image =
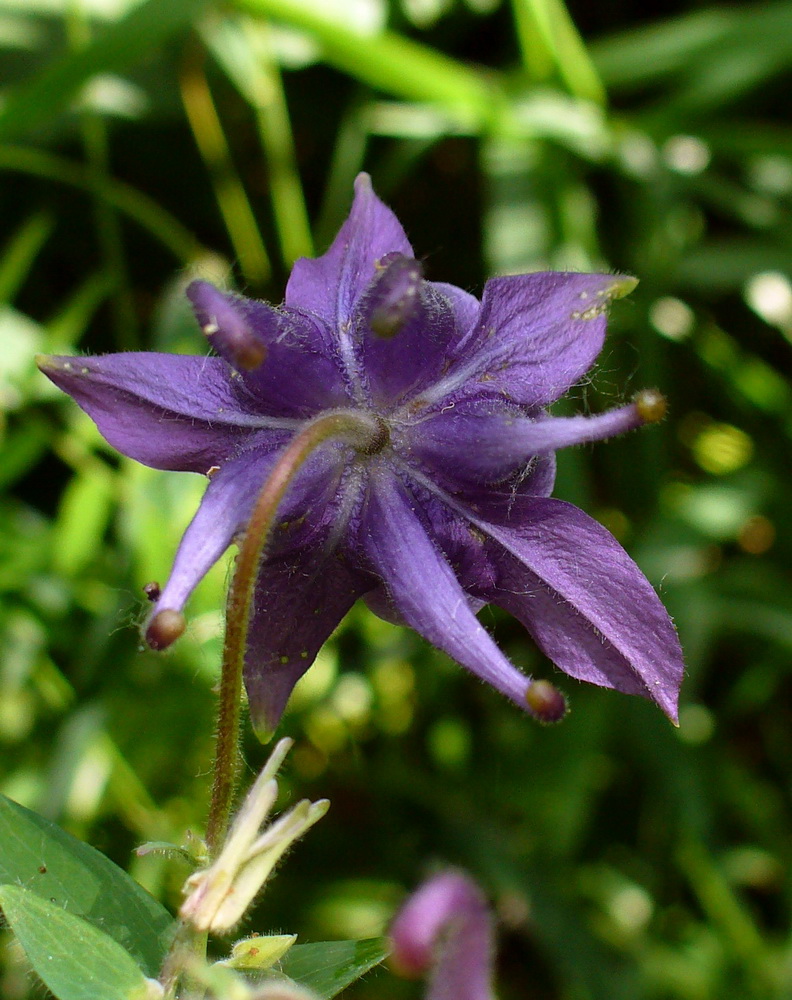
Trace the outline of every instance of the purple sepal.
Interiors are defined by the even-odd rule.
[[[606,412],[593,417],[551,417],[544,414],[537,418],[529,418],[516,413],[491,413],[491,405],[465,408],[464,404],[409,427],[403,434],[404,443],[416,460],[428,468],[445,469],[447,476],[476,483],[496,483],[513,474],[514,470],[527,465],[535,456],[551,453],[562,448],[603,439],[632,430],[643,423],[635,406],[631,405]]]
[[[365,555],[365,561],[384,582],[388,597],[401,618],[426,639],[525,709],[525,694],[530,680],[508,661],[470,609],[468,598],[451,567],[430,537],[414,511],[416,501],[407,494],[396,480],[384,474],[370,493],[360,525],[359,547]]]
[[[588,371],[602,348],[606,326],[606,310],[613,300],[627,294],[636,284],[635,279],[617,275],[542,272],[491,279],[485,286],[478,322],[469,335],[457,343],[453,363],[447,375],[433,390],[432,399],[499,399],[534,408],[545,406],[559,398]]]
[[[221,359],[148,353],[123,353],[96,357],[69,357],[43,356],[38,359],[39,367],[53,382],[70,395],[95,422],[106,440],[124,454],[146,465],[161,469],[205,473],[250,443],[265,423],[241,404],[229,380],[227,366]]]
[[[671,619],[643,573],[608,531],[573,505],[554,499],[529,498],[512,508],[513,529],[479,523],[481,528],[496,544],[493,557],[500,569],[498,584],[487,597],[522,621],[545,653],[566,673],[581,680],[652,699],[676,723],[678,693],[684,671],[680,645]]]
[[[295,684],[311,665],[322,646],[355,602],[371,585],[371,581],[349,569],[334,551],[324,552],[316,540],[309,550],[296,550],[287,556],[268,560],[262,569],[256,586],[254,612],[250,625],[245,665],[245,683],[253,727],[262,742],[269,740],[276,729]]]
[[[302,258],[296,261],[286,288],[285,304],[314,312],[333,328],[339,330],[350,321],[356,304],[376,274],[379,261],[389,253],[398,253],[407,257],[413,257],[412,249],[396,216],[374,193],[369,175],[361,172],[355,183],[355,193],[351,211],[328,251],[317,259]]]

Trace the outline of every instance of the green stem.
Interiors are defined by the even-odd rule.
[[[322,9],[321,4],[308,4],[295,0],[232,0],[232,7],[256,17],[286,24],[308,34],[319,44],[323,60],[360,81],[394,96],[440,105],[450,113],[477,128],[498,127],[504,114],[508,115],[503,79],[492,73],[485,74],[432,48],[390,30],[367,34],[348,26]]]
[[[525,67],[534,82],[543,82],[549,79],[554,68],[564,86],[573,96],[603,105],[607,102],[603,84],[563,0],[511,0]]]
[[[218,206],[245,280],[254,284],[262,284],[269,280],[271,273],[270,262],[249,201],[240,177],[234,165],[231,154],[204,70],[204,52],[194,45],[188,52],[183,64],[180,82],[182,100],[197,146],[209,173]]]
[[[310,456],[329,439],[348,444],[357,451],[371,454],[383,447],[387,439],[387,430],[375,416],[357,411],[333,411],[320,416],[303,428],[285,448],[259,493],[238,552],[226,609],[226,629],[222,661],[213,785],[206,837],[210,857],[215,858],[223,843],[233,802],[240,763],[239,748],[239,726],[242,683],[246,642],[258,570],[274,525],[278,508],[291,482]]]
[[[87,100],[80,104],[80,122],[88,169],[95,182],[94,207],[97,235],[106,270],[113,276],[114,282],[110,302],[118,344],[121,350],[134,350],[139,344],[135,309],[119,218],[116,207],[98,194],[102,182],[110,177],[110,150],[107,126],[102,115]],[[67,25],[72,51],[82,51],[91,43],[91,28],[85,9],[85,0],[71,0]]]
[[[268,85],[264,96],[253,104],[256,116],[257,127],[267,162],[274,217],[280,241],[283,262],[290,267],[300,256],[313,256],[313,245],[309,221],[298,173],[293,137],[280,69],[271,51],[268,25],[264,22],[254,26],[259,29],[257,35],[253,36],[253,23],[247,22],[242,25],[251,36],[260,39],[261,47],[257,51],[260,70]]]
[[[205,960],[208,934],[204,932],[198,932],[189,924],[185,921],[179,921],[171,946],[166,956],[159,974],[158,978],[164,989],[164,1000],[174,1000],[180,979],[186,966],[191,960],[195,962],[195,955]]]

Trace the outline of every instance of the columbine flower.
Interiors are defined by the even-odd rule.
[[[476,884],[465,873],[448,871],[429,879],[409,898],[395,918],[389,934],[391,945],[390,964],[396,973],[410,978],[429,977],[427,1000],[494,1000],[492,985],[492,970],[494,951],[493,921],[484,897]]]
[[[646,392],[633,403],[594,417],[550,418],[545,410],[589,369],[603,345],[606,306],[635,287],[635,279],[608,274],[542,273],[496,278],[486,284],[481,301],[453,285],[426,281],[398,220],[376,197],[366,175],[359,176],[351,214],[325,256],[296,262],[282,308],[230,294],[197,280],[187,290],[200,324],[218,358],[131,352],[101,357],[41,359],[41,368],[91,415],[108,441],[128,456],[156,468],[204,473],[211,479],[202,503],[182,540],[169,581],[158,596],[146,633],[152,645],[163,647],[183,629],[182,608],[196,584],[246,525],[257,495],[284,446],[315,418],[333,411],[369,430],[366,445],[331,439],[311,456],[291,485],[279,511],[280,523],[260,568],[247,644],[245,679],[254,726],[265,734],[276,727],[291,691],[331,632],[360,596],[382,616],[406,624],[525,709],[531,681],[505,658],[474,614],[485,602],[514,613],[547,656],[572,677],[652,698],[674,719],[683,661],[673,625],[647,580],[606,529],[569,504],[552,498],[555,449],[619,434],[662,415],[662,397]]]

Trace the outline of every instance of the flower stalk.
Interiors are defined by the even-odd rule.
[[[370,415],[359,411],[338,411],[324,414],[305,426],[287,445],[259,493],[238,552],[227,602],[225,636],[222,659],[213,785],[206,837],[210,857],[215,857],[224,838],[233,802],[240,763],[238,744],[242,682],[247,634],[258,570],[276,521],[278,508],[295,476],[317,449],[330,440],[347,444],[355,450],[370,453],[380,448],[386,431],[382,422]]]

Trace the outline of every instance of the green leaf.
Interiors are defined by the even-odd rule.
[[[313,943],[293,946],[281,962],[281,971],[297,982],[313,990],[324,1000],[329,1000],[384,960],[388,953],[387,943],[381,937],[362,940]]]
[[[539,76],[533,76],[533,82],[545,82],[548,74],[545,59],[555,64],[561,78],[571,93],[585,100],[591,100],[600,104],[605,104],[605,92],[596,70],[592,64],[585,45],[562,0],[511,0],[516,24],[522,44],[526,69],[531,73],[533,66],[533,58],[538,54],[545,64]]]
[[[0,884],[20,885],[70,914],[80,917],[99,928],[130,953],[148,975],[155,975],[160,966],[169,942],[172,919],[165,909],[120,869],[101,854],[42,817],[0,795]]]
[[[52,63],[8,98],[0,115],[0,137],[5,140],[23,135],[30,129],[49,119],[73,97],[80,87],[96,74],[122,72],[145,57],[174,34],[191,26],[206,5],[206,0],[170,0],[166,3],[156,0],[146,0],[121,19],[97,34],[95,40],[89,45]]]
[[[117,942],[84,920],[39,897],[36,893],[14,885],[0,887],[0,902],[7,920],[16,935],[36,973],[59,1000],[139,1000],[144,1000],[148,992],[145,976],[132,958]]]
[[[708,55],[732,35],[737,14],[733,11],[715,8],[688,13],[662,21],[629,28],[594,42],[590,48],[594,61],[606,84],[613,87],[633,87],[683,71],[704,55]]]

